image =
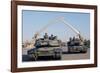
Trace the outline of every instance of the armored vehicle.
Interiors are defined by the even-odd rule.
[[[69,38],[71,39],[67,42],[68,48],[68,52],[73,53],[81,52],[82,53],[86,53],[88,48],[89,47],[86,47],[82,41],[78,38],[72,37],[74,38]]]
[[[61,41],[57,39],[57,36],[52,36],[54,35],[48,36],[47,34],[46,32],[43,38],[40,38],[36,40],[34,46],[37,47],[28,51],[28,55],[35,60],[39,59],[38,58],[38,57],[43,56],[51,56],[55,59],[61,59],[62,51],[60,47],[61,43]]]

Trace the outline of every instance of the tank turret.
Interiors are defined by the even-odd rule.
[[[43,38],[41,38],[37,39],[35,43],[35,47],[39,48],[40,47],[54,47],[52,46],[56,47],[54,46],[59,47],[61,43],[58,41],[61,41],[57,39],[57,36],[54,36],[52,33],[51,36],[48,36],[48,34],[46,32]]]

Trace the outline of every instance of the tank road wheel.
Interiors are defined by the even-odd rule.
[[[84,48],[79,51],[82,53],[86,53],[87,51],[86,46],[85,48],[83,47]]]
[[[59,56],[58,54],[55,58],[58,60],[62,59],[61,58],[60,54]]]
[[[34,61],[35,59],[35,55],[33,53],[32,56],[31,60]]]
[[[34,51],[33,55],[32,53],[33,59],[35,61],[36,61],[38,57],[37,51]]]
[[[68,48],[68,53],[71,53],[71,48]]]
[[[73,51],[72,47],[71,49],[70,47],[68,50],[69,53],[72,53]]]
[[[52,57],[56,60],[60,60],[61,58],[61,53],[59,52],[55,52],[54,56]]]
[[[56,59],[60,60],[61,59],[61,55],[59,53],[57,56],[56,54]]]
[[[35,51],[34,56],[34,57],[35,62],[38,58],[38,55]]]
[[[84,49],[79,52],[83,53],[86,53],[87,51]]]

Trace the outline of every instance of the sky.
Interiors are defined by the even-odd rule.
[[[76,34],[67,26],[59,20],[57,20],[57,18],[62,17],[63,17],[64,20],[70,24],[76,29],[79,31],[80,31],[80,32],[83,37],[83,38],[88,39],[90,38],[90,15],[89,13],[85,13],[71,12],[63,12],[49,11],[45,11],[29,10],[23,10],[22,13],[22,26],[23,26],[22,30],[23,34],[22,33],[23,39],[23,41],[30,40],[31,40],[35,33],[39,31],[49,23],[53,21],[55,22],[51,24],[48,28],[43,31],[41,31],[40,36],[38,36],[42,38],[44,34],[44,33],[48,33],[48,35],[51,35],[52,34],[58,37],[58,39],[61,39],[63,41],[67,41],[69,38],[70,37],[76,36]]]

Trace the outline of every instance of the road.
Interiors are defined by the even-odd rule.
[[[63,53],[62,56],[61,60],[74,60],[85,59],[89,59],[90,57],[90,50],[88,48],[87,53],[72,53],[70,54],[66,52],[68,51],[66,50],[64,50],[66,53]],[[27,52],[29,49],[23,49],[22,55],[23,54],[22,58],[23,62],[34,61],[28,57]],[[39,57],[37,61],[43,61],[52,60],[56,60],[51,57]]]

